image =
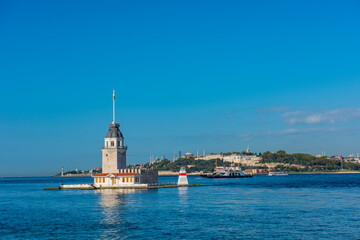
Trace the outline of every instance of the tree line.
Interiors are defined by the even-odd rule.
[[[267,152],[256,154],[263,157],[260,163],[264,164],[267,163],[275,163],[275,169],[270,170],[297,172],[310,171],[337,171],[342,169],[349,170],[360,170],[360,164],[349,162],[343,162],[339,160],[322,157],[316,157],[309,154],[299,153],[289,154],[282,150],[273,153],[268,151]],[[143,167],[153,167],[154,169],[166,171],[179,171],[180,167],[185,167],[189,173],[198,171],[211,172],[215,167],[215,162],[217,161],[218,166],[230,167],[233,163],[223,161],[219,159],[205,160],[196,160],[192,158],[182,158],[175,161],[171,161],[166,159],[152,163],[146,163]],[[251,168],[266,169],[269,167],[263,166],[248,166],[239,164],[242,169]],[[230,155],[238,152],[230,152],[228,153],[223,153],[223,155]]]
[[[331,159],[323,157],[316,157],[309,154],[300,153],[288,154],[285,151],[281,150],[274,153],[267,151],[262,154],[262,159],[261,163],[280,163],[275,167],[282,171],[293,171],[297,172],[298,171],[334,171],[343,169],[350,170],[360,170],[360,164],[356,163],[349,162],[345,162],[335,159]],[[282,164],[294,165],[303,166],[305,167],[287,166]]]

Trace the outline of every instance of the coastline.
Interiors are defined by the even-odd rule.
[[[81,187],[71,188],[54,187],[48,188],[43,188],[43,190],[93,190],[112,189],[154,189],[165,188],[188,187],[192,187],[203,186],[200,184],[190,184],[180,185],[174,184],[176,185],[167,185],[149,186],[128,186],[108,187],[90,188]]]
[[[92,177],[92,175],[90,174],[81,174],[75,175],[77,174],[70,174],[72,175],[57,176],[52,176],[55,177],[63,178],[72,177]]]
[[[360,171],[317,171],[315,172],[290,172],[287,174],[360,174]]]
[[[179,174],[179,172],[165,171],[158,171],[158,176],[178,176]],[[56,176],[52,176],[55,177],[63,178],[74,177],[92,177],[92,175],[90,174],[81,174],[77,175],[73,174],[72,175]],[[199,175],[203,173],[198,172],[196,173],[187,173],[187,175]]]
[[[353,171],[345,170],[343,171],[325,171],[305,172],[288,172],[289,175],[302,174],[360,174],[360,171]],[[178,176],[179,174],[179,172],[166,171],[158,171],[158,175],[159,177],[174,176]],[[69,175],[61,176],[52,176],[55,177],[63,178],[74,177],[92,177],[92,175],[85,175],[81,174],[83,175],[73,175],[67,176]],[[203,173],[197,172],[195,173],[187,173],[188,176],[199,176]],[[256,175],[266,175],[269,173],[263,173],[261,174],[253,174]]]

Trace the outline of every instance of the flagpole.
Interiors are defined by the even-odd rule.
[[[115,124],[115,89],[113,89],[113,124]]]

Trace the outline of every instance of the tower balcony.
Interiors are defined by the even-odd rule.
[[[102,146],[101,148],[102,150],[105,149],[123,149],[127,150],[127,146],[125,146],[119,147],[121,146],[115,147],[106,147]]]

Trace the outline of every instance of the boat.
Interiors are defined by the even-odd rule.
[[[283,172],[269,172],[268,176],[287,176],[288,174],[289,173]]]
[[[215,163],[215,167],[214,172],[210,173],[201,174],[200,176],[204,178],[248,178],[254,176],[251,174],[252,175],[244,173],[239,166],[238,164],[238,167],[218,167],[217,164],[217,160]]]

